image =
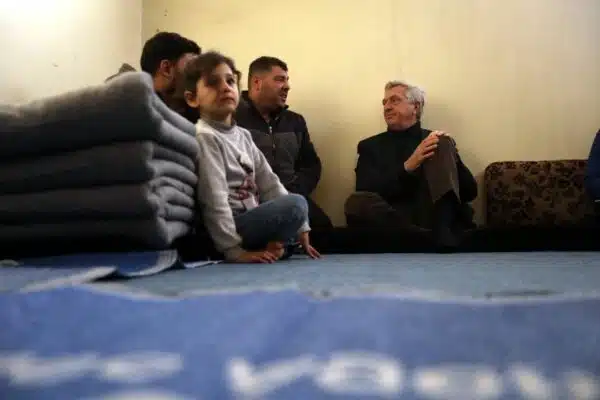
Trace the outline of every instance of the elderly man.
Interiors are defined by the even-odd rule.
[[[263,56],[250,63],[248,81],[248,91],[244,91],[235,118],[238,125],[249,130],[256,144],[266,157],[270,165],[288,191],[302,195],[308,201],[311,227],[323,230],[332,229],[332,222],[326,214],[310,197],[321,177],[321,162],[311,141],[306,122],[303,116],[288,109],[286,102],[288,93],[290,89],[287,64],[278,58]]]
[[[461,233],[466,229],[474,226],[472,210],[468,204],[477,196],[477,184],[469,169],[464,165],[457,151],[454,140],[443,132],[426,130],[421,127],[421,119],[425,102],[423,93],[420,89],[405,82],[393,81],[385,85],[383,104],[384,118],[387,124],[387,131],[361,141],[358,145],[358,160],[356,168],[356,192],[349,197],[345,205],[345,212],[349,226],[365,226],[389,228],[404,228],[420,232],[432,232],[437,243],[443,247],[453,247],[459,244]]]

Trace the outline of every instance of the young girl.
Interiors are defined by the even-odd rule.
[[[217,248],[229,262],[254,262],[271,263],[282,257],[286,246],[298,236],[299,242],[310,257],[319,258],[319,253],[310,245],[307,202],[302,196],[288,193],[270,167],[265,157],[253,142],[250,132],[236,125],[232,118],[239,101],[236,68],[232,60],[216,52],[207,52],[190,61],[185,70],[185,99],[188,105],[199,111],[200,119],[197,124],[197,137],[200,147],[198,162],[199,185],[197,194],[203,214],[205,225]]]

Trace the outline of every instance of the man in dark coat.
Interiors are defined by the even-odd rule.
[[[289,90],[288,68],[285,62],[277,58],[263,56],[253,61],[249,66],[248,90],[243,92],[235,118],[238,125],[249,130],[256,144],[266,157],[270,165],[288,191],[303,195],[309,204],[309,216],[311,227],[318,229],[332,229],[331,219],[310,197],[321,177],[321,163],[310,137],[306,122],[302,115],[290,110],[286,103]]]
[[[443,132],[426,130],[421,127],[421,120],[424,104],[424,93],[418,88],[403,82],[394,81],[387,84],[383,101],[384,117],[388,127],[387,131],[361,141],[358,145],[358,160],[356,168],[356,192],[349,197],[345,205],[345,212],[349,226],[362,226],[404,228],[422,232],[431,231],[440,246],[456,246],[464,229],[473,227],[473,213],[469,203],[477,196],[477,184],[472,174],[462,161],[456,148],[454,140]]]

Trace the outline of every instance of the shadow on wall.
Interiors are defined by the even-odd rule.
[[[349,106],[345,101],[344,95],[334,90],[320,92],[318,97],[314,95],[317,101],[300,101],[291,107],[305,116],[311,136],[322,162],[323,167],[321,179],[313,196],[316,202],[323,207],[336,226],[343,226],[347,223],[343,210],[345,201],[355,188],[355,169],[357,158],[357,146],[359,141],[378,134],[384,130],[381,106],[379,96],[361,100],[360,104],[356,103]],[[310,98],[309,94],[300,93],[298,97],[302,99]],[[306,89],[299,87],[298,91]]]
[[[0,104],[9,104],[13,105],[20,104],[27,102],[31,97],[31,96],[27,94],[25,90],[21,88],[11,87],[0,87]]]
[[[313,135],[316,149],[322,161],[322,170],[321,179],[313,195],[316,202],[322,206],[333,221],[335,225],[345,225],[345,217],[343,213],[343,205],[346,199],[354,189],[354,175],[356,144],[341,140],[338,133],[342,133],[342,124],[333,119],[326,122],[322,120],[315,121],[313,131],[326,134]],[[343,176],[352,176],[352,179],[339,179]],[[337,148],[337,151],[328,150]]]
[[[135,72],[136,70],[134,67],[127,63],[123,63],[117,72],[117,73],[114,74],[108,77],[105,81],[109,81],[109,80],[114,78],[119,75],[126,72]]]

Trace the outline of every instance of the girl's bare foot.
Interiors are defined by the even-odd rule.
[[[269,242],[266,247],[266,250],[273,254],[277,259],[279,259],[283,256],[285,251],[284,244],[281,242]]]

